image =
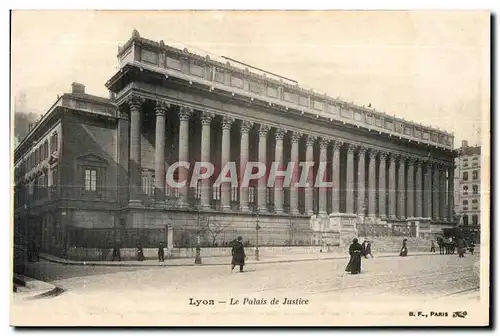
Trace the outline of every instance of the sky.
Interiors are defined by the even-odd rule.
[[[68,92],[73,81],[85,84],[87,93],[108,97],[104,83],[118,71],[117,49],[131,37],[133,29],[137,29],[142,37],[183,48],[202,55],[223,55],[298,81],[300,86],[362,105],[371,104],[373,108],[412,121],[455,133],[455,148],[465,139],[472,145],[489,140],[490,62],[490,12],[470,11],[277,11],[140,11],[136,12],[112,11],[14,11],[12,15],[12,99],[24,94],[26,98],[26,110],[41,114],[47,111],[61,93]]]

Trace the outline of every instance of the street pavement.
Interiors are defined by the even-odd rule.
[[[244,273],[230,272],[229,266],[210,265],[198,267],[121,267],[65,265],[41,261],[37,266],[40,278],[62,288],[66,291],[55,298],[31,301],[13,300],[11,323],[34,325],[150,325],[167,325],[254,324],[257,320],[264,325],[276,318],[287,318],[290,323],[301,321],[305,324],[312,323],[319,318],[334,324],[340,319],[361,318],[352,311],[358,311],[360,307],[377,307],[381,321],[391,316],[379,312],[398,307],[407,302],[427,302],[437,303],[452,300],[461,303],[479,300],[479,275],[478,271],[479,255],[460,258],[456,255],[436,255],[363,259],[362,274],[352,275],[345,272],[346,259],[303,261],[291,263],[260,264],[249,262]],[[280,302],[276,306],[270,302],[275,298]],[[408,317],[408,308],[401,308]],[[285,297],[290,304],[283,305]]]

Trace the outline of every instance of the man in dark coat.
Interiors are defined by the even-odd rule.
[[[358,239],[354,238],[352,243],[349,248],[350,260],[345,270],[347,272],[351,272],[351,274],[359,274],[361,271],[361,257],[363,253],[362,245],[358,243]]]
[[[472,256],[474,253],[475,246],[473,242],[472,241],[469,245],[469,250]]]
[[[137,246],[137,260],[140,261],[144,261],[145,258],[144,257],[143,249],[140,243],[138,243]]]
[[[163,262],[165,261],[164,258],[164,247],[163,242],[160,242],[160,244],[158,250],[158,256],[159,262]]]
[[[431,240],[431,247],[430,252],[435,252],[435,245],[434,240]]]
[[[243,272],[243,268],[245,263],[246,253],[245,255],[244,247],[242,243],[242,238],[243,237],[239,236],[236,241],[233,242],[232,251],[232,263],[231,272],[233,271],[236,265],[239,265],[240,271],[241,272]]]
[[[121,257],[119,244],[117,243],[116,243],[113,249],[112,256],[112,261],[115,261],[115,259],[119,261],[121,261]]]
[[[401,248],[399,256],[406,257],[408,253],[407,244],[407,240],[406,237],[403,241],[402,248]]]

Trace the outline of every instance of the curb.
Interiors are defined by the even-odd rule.
[[[60,295],[66,291],[63,288],[59,287],[54,287],[53,289],[49,290],[46,292],[35,295],[31,297],[25,298],[25,300],[34,300],[48,298],[52,298],[57,296]]]
[[[16,284],[21,287],[26,287],[30,281],[35,281],[39,283],[43,283],[51,287],[51,288],[34,295],[29,295],[26,293],[26,297],[23,297],[22,300],[33,300],[47,298],[51,298],[59,295],[63,293],[64,289],[43,281],[28,277],[24,275],[18,274],[14,274],[13,279],[14,284]]]
[[[162,263],[158,264],[120,264],[116,263],[104,264],[93,262],[65,260],[57,260],[45,257],[46,256],[40,256],[40,258],[54,263],[65,265],[83,266],[112,267],[185,267],[208,266],[227,266],[229,263],[189,264],[175,264],[171,265]],[[264,264],[278,264],[283,263],[306,262],[311,261],[334,260],[345,260],[349,259],[349,256],[331,256],[333,257],[299,259],[295,259],[271,261],[260,261],[253,263],[248,263],[253,265]],[[413,257],[429,255],[440,255],[438,254],[432,254],[424,252],[420,252],[422,253],[408,255],[407,257]],[[387,258],[400,257],[396,251],[394,255],[382,255],[376,258]]]

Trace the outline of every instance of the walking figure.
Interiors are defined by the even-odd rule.
[[[164,247],[163,242],[160,242],[158,250],[158,258],[159,262],[163,262],[165,261],[164,258]]]
[[[245,260],[246,256],[242,242],[242,238],[243,237],[239,236],[236,241],[233,242],[232,251],[232,263],[231,272],[233,271],[236,265],[239,265],[239,268],[240,272],[243,272],[243,268],[245,264]]]
[[[464,239],[460,237],[460,238],[457,239],[457,250],[459,258],[461,258],[465,257],[466,249],[466,244]]]
[[[367,253],[367,240],[366,237],[361,245],[362,247],[362,255],[367,259],[368,259],[367,255],[366,251]]]
[[[406,257],[408,254],[407,244],[407,240],[406,237],[403,241],[402,248],[401,248],[399,256]]]
[[[118,260],[116,261],[121,261],[120,247],[119,246],[117,242],[113,248],[112,257],[112,261]]]
[[[434,240],[431,240],[431,247],[430,252],[435,252],[435,245]]]
[[[357,274],[361,273],[361,257],[363,253],[362,246],[362,245],[358,243],[358,239],[354,238],[349,248],[350,259],[348,264],[347,265],[345,270],[346,272],[350,272],[352,274]]]
[[[366,246],[364,254],[366,259],[368,259],[368,255],[372,256],[370,257],[373,258],[375,257],[372,255],[371,248],[371,241],[368,240]]]
[[[469,250],[472,256],[474,253],[475,246],[473,242],[471,242],[469,246]]]
[[[140,243],[138,243],[137,246],[137,256],[136,256],[138,261],[143,261],[145,260],[143,252],[143,249]]]

